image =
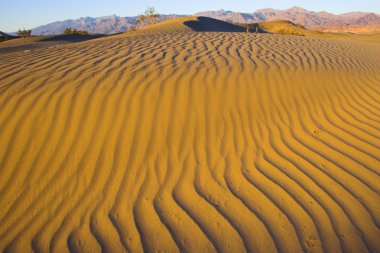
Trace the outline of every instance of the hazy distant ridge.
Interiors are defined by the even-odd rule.
[[[55,22],[32,29],[34,35],[47,35],[60,34],[68,27],[77,29],[86,30],[93,34],[111,34],[123,32],[129,29],[136,24],[138,16],[130,17],[121,17],[114,15],[93,18],[95,17],[82,17],[78,19],[72,19],[63,21],[59,21]],[[178,17],[181,15],[163,15],[158,19],[161,21],[172,18]]]
[[[374,13],[360,12],[353,12],[337,15],[326,12],[314,12],[298,7],[293,7],[285,10],[270,9],[262,9],[258,10],[253,13],[244,13],[220,10],[216,11],[201,12],[194,14],[198,16],[205,16],[236,23],[241,23],[265,21],[280,20],[288,20],[305,26],[309,28],[317,28],[325,30],[333,29],[340,30],[346,30],[351,27],[362,26],[369,26],[378,25],[380,30],[380,16]]]
[[[219,19],[225,21],[236,23],[244,23],[277,20],[288,20],[303,25],[308,28],[316,28],[325,30],[344,31],[350,31],[354,30],[365,31],[371,28],[374,31],[380,31],[380,16],[374,13],[360,12],[353,12],[337,15],[326,12],[314,12],[298,7],[293,7],[285,10],[269,9],[261,9],[251,13],[243,13],[223,10],[200,12],[193,15],[198,16],[204,16]],[[78,29],[83,29],[96,34],[112,34],[126,31],[136,24],[138,16],[130,17],[120,17],[112,14],[112,16],[96,17],[84,17],[77,19],[73,19],[55,22],[32,29],[34,35],[38,35],[59,34],[63,32],[65,28],[70,27]],[[160,21],[172,18],[184,16],[173,14],[171,15],[161,15]]]

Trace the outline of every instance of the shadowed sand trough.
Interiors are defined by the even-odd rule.
[[[169,33],[155,33],[148,30],[75,44],[4,55],[0,60],[0,251],[15,252],[125,252],[158,251],[219,252],[377,252],[380,248],[380,203],[379,199],[380,149],[380,50],[376,44],[279,35],[218,32],[195,33],[173,23]]]

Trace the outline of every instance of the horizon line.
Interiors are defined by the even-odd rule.
[[[246,14],[252,14],[258,11],[263,10],[269,9],[276,10],[284,11],[287,10],[294,8],[298,8],[303,9],[307,11],[318,13],[322,12],[326,12],[335,15],[341,15],[349,13],[354,13],[356,12],[380,15],[380,14],[374,11],[368,11],[354,10],[346,12],[338,13],[326,10],[319,11],[303,8],[305,7],[297,6],[296,5],[288,8],[282,9],[270,7],[262,8],[257,9],[252,12],[245,12],[236,10],[228,9],[227,10],[223,9],[210,10],[196,11],[198,12],[192,14],[176,13],[158,13],[161,15],[174,15],[193,16],[198,13],[203,12],[215,12],[219,11],[232,12],[236,12]],[[141,13],[136,15],[119,15],[115,13],[113,14],[97,16],[82,16],[69,18],[58,20],[53,21],[39,25],[36,26],[32,28],[27,28],[33,30],[34,29],[38,27],[50,24],[57,22],[61,22],[69,20],[75,20],[83,18],[97,18],[114,16],[121,17],[137,17],[141,15]],[[17,31],[3,31],[1,32],[8,33],[13,33]]]

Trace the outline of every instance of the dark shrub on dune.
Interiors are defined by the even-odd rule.
[[[33,31],[24,29],[23,30],[19,29],[17,33],[18,36],[25,37],[30,37],[32,32]]]
[[[66,35],[89,35],[88,31],[84,30],[79,30],[70,28],[66,28],[63,34]]]

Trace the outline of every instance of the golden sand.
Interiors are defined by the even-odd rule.
[[[377,43],[278,35],[214,32],[193,32],[178,26],[171,33],[137,32],[87,42],[1,55],[0,63],[0,252],[142,252],[215,252],[378,252],[380,248],[380,49]]]

